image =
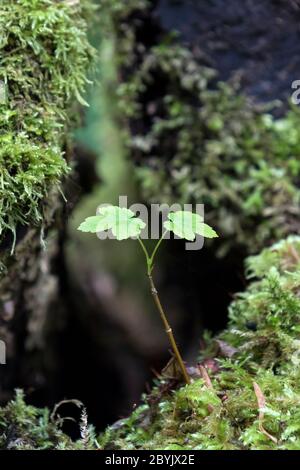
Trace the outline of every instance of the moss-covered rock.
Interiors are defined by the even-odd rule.
[[[87,40],[87,25],[84,18],[86,10],[93,4],[89,0],[74,2],[50,0],[2,0],[0,7],[0,82],[1,90],[0,105],[0,243],[7,228],[15,234],[17,224],[41,224],[43,220],[43,201],[53,188],[59,186],[63,175],[67,173],[67,164],[62,147],[66,140],[65,133],[69,121],[66,112],[74,98],[83,103],[81,96],[87,82],[86,74],[93,51]]]
[[[227,330],[208,342],[206,351],[202,351],[200,361],[202,367],[206,365],[207,374],[202,370],[202,378],[195,378],[192,384],[174,390],[167,380],[161,381],[145,399],[144,404],[135,410],[131,416],[108,429],[102,438],[102,445],[107,448],[136,449],[223,449],[300,449],[300,389],[299,326],[300,304],[299,294],[300,280],[300,238],[290,237],[247,261],[248,277],[253,279],[246,291],[238,296],[230,308],[230,322]]]

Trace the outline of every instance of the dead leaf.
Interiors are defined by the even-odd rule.
[[[205,367],[200,364],[198,366],[202,377],[208,389],[213,390],[214,390],[213,386],[207,371]],[[213,405],[209,404],[208,406],[208,410],[211,414],[212,413],[214,409]]]
[[[265,396],[259,386],[256,382],[253,382],[253,386],[254,390],[257,400],[259,411],[259,418],[258,416],[259,422],[259,430],[271,440],[276,444],[278,443],[277,439],[266,431],[263,425],[264,417],[264,413],[263,409],[265,408],[266,404]]]
[[[229,358],[233,357],[238,351],[238,349],[230,345],[224,341],[220,340],[215,340],[219,347],[219,353],[222,357]]]
[[[215,373],[219,372],[220,368],[218,363],[215,359],[211,358],[207,358],[202,361],[202,365],[204,365],[206,369],[208,369],[211,374],[215,374]]]
[[[210,378],[206,369],[203,365],[199,364],[199,366],[198,366],[202,377],[204,380],[207,387],[208,388],[212,390],[213,390],[213,386]]]
[[[182,378],[182,373],[177,361],[173,356],[168,362],[161,372],[161,377],[168,379],[174,379],[178,380]]]
[[[201,377],[201,374],[198,367],[193,366],[189,366],[187,367],[186,367],[188,375],[193,379],[197,379]]]

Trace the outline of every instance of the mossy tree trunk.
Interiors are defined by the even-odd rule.
[[[68,116],[72,104],[76,100],[84,104],[81,94],[85,90],[87,70],[94,53],[88,41],[86,18],[93,6],[90,0],[78,2],[43,0],[36,2],[2,0],[0,6],[0,88],[0,292],[0,340],[6,345],[6,364],[0,366],[0,401],[7,400],[16,385],[26,390],[42,388],[49,378],[42,374],[42,369],[51,371],[51,357],[46,353],[51,330],[60,320],[60,314],[63,307],[59,279],[56,267],[60,254],[61,241],[64,231],[66,202],[62,192],[65,176],[70,180],[70,162],[72,158],[68,134],[72,123]]]
[[[15,387],[34,388],[44,385],[45,378],[41,374],[41,370],[48,362],[46,345],[49,316],[50,313],[52,328],[58,320],[60,299],[59,280],[55,270],[55,261],[60,254],[58,224],[62,227],[63,219],[56,211],[55,219],[51,225],[49,235],[44,242],[48,245],[46,250],[41,243],[41,230],[37,228],[19,228],[14,256],[6,256],[11,242],[11,236],[1,244],[1,254],[7,264],[5,271],[0,281],[0,326],[1,338],[6,344],[6,365],[1,367],[0,400],[6,400],[11,394]],[[48,202],[51,207],[44,215],[54,217],[52,205],[55,201],[56,210],[60,204],[57,194]],[[36,362],[38,357],[39,364]]]

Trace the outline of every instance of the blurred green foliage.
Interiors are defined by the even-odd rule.
[[[102,270],[113,274],[113,277],[128,288],[128,284],[136,289],[137,278],[142,285],[140,291],[145,283],[139,250],[131,240],[125,242],[121,245],[117,244],[112,240],[105,240],[99,246],[99,240],[95,235],[87,236],[77,231],[78,226],[84,218],[96,213],[96,209],[100,204],[107,203],[115,205],[119,203],[119,196],[124,195],[128,197],[128,205],[136,202],[136,181],[133,164],[126,146],[126,140],[128,136],[128,123],[119,106],[119,98],[117,94],[119,83],[119,66],[123,61],[119,52],[117,31],[119,26],[111,14],[112,9],[116,14],[119,10],[123,15],[125,10],[129,11],[133,2],[123,3],[113,1],[97,0],[99,14],[94,18],[95,22],[91,26],[92,43],[97,51],[96,60],[96,75],[93,86],[89,88],[88,101],[90,106],[86,109],[83,126],[78,129],[75,136],[80,146],[94,154],[96,158],[96,170],[101,182],[93,188],[91,193],[83,196],[73,212],[69,222],[70,242],[67,247],[68,261],[72,272],[77,272],[76,266],[82,263],[82,252],[86,261],[86,268],[91,271],[99,271],[100,265]]]
[[[300,449],[299,403],[300,399],[299,314],[300,310],[299,292],[300,282],[300,237],[289,237],[247,261],[248,276],[253,279],[246,291],[236,297],[230,308],[230,322],[227,330],[208,343],[207,349],[201,358],[214,362],[218,372],[210,374],[212,388],[202,379],[195,380],[192,384],[171,392],[165,382],[160,383],[145,398],[145,402],[117,427],[109,428],[102,437],[102,446],[117,449],[168,449],[215,450],[242,449],[269,450],[284,449],[291,450]],[[265,406],[259,410],[258,400],[254,390],[254,381],[258,384],[265,401]],[[277,442],[273,440],[262,431],[261,425]],[[259,411],[265,415],[259,419]]]
[[[300,115],[298,110],[291,110],[284,118],[276,120],[269,114],[256,111],[249,101],[229,85],[220,83],[216,89],[210,89],[209,75],[193,59],[190,53],[180,47],[159,46],[152,50],[133,79],[137,92],[134,99],[139,101],[142,95],[138,91],[146,83],[151,81],[151,76],[162,73],[168,83],[167,94],[160,99],[160,115],[155,117],[144,135],[137,135],[132,143],[134,150],[138,150],[138,173],[146,200],[171,203],[175,200],[184,203],[205,203],[208,219],[213,220],[220,233],[232,243],[245,245],[251,251],[298,229],[300,193],[298,186],[300,171]]]
[[[117,92],[119,99],[118,105],[132,127],[126,142],[131,151],[144,198],[147,202],[172,203],[202,203],[206,205],[206,216],[222,235],[223,253],[229,246],[240,244],[252,252],[299,229],[300,123],[300,116],[298,108],[293,108],[282,119],[274,119],[270,112],[271,106],[263,108],[255,105],[240,92],[238,83],[220,83],[214,71],[201,65],[191,51],[179,45],[175,34],[152,39],[153,46],[147,46],[140,41],[143,20],[137,18],[147,12],[147,2],[133,1],[125,5],[118,0],[111,3],[103,2],[117,26],[119,63],[122,74]]]
[[[67,113],[74,98],[82,104],[85,104],[82,94],[87,83],[86,73],[94,53],[87,39],[87,27],[85,16],[91,13],[92,1],[75,2],[48,0],[2,0],[0,7],[0,81],[5,88],[5,98],[0,101],[0,238],[6,230],[10,230],[15,234],[17,224],[43,224],[43,201],[52,190],[60,185],[62,176],[67,173],[68,167],[62,148],[66,140],[66,132],[71,121]]]

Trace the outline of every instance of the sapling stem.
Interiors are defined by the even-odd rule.
[[[152,254],[150,259],[152,267],[153,267],[154,259],[157,252],[165,236],[168,232],[167,229],[162,235],[155,247]]]
[[[153,296],[155,303],[160,314],[161,319],[163,323],[171,345],[173,351],[185,381],[188,385],[190,383],[190,379],[188,375],[187,371],[180,353],[175,339],[173,333],[162,306],[159,298],[158,293],[153,281],[152,274],[148,275],[150,283],[151,288],[151,292]]]
[[[172,232],[181,238],[191,241],[195,239],[196,235],[200,235],[207,238],[213,238],[218,236],[214,229],[203,222],[203,218],[197,213],[193,213],[189,211],[178,211],[168,214],[168,219],[163,224],[165,231],[150,254],[139,235],[146,226],[145,222],[141,219],[135,216],[131,210],[123,207],[108,205],[100,209],[96,216],[87,217],[80,225],[78,229],[84,232],[96,233],[111,230],[113,235],[119,240],[123,240],[136,237],[140,244],[146,259],[147,271],[152,295],[167,334],[174,354],[186,383],[190,384],[190,378],[188,374],[174,337],[173,333],[162,305],[152,277],[152,273],[154,266],[154,260],[159,248],[167,233]]]
[[[154,259],[160,245],[164,238],[166,231],[162,236],[155,247],[151,256],[149,254],[147,249],[144,244],[140,238],[137,238],[142,248],[145,255],[147,266],[147,274],[149,279],[151,291],[152,295],[161,319],[163,323],[164,327],[173,351],[175,357],[181,370],[184,379],[187,384],[191,383],[190,382],[190,378],[188,374],[181,355],[178,348],[176,341],[164,310],[161,303],[158,293],[153,280],[152,273],[154,265]]]

